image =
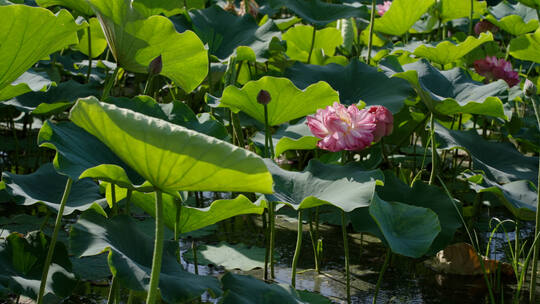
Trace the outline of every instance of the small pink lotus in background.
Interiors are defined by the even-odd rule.
[[[485,77],[489,81],[500,79],[506,81],[509,86],[512,87],[520,82],[519,78],[519,74],[513,70],[511,63],[503,59],[498,59],[494,56],[489,56],[484,59],[474,61],[474,67],[477,73]]]
[[[374,138],[373,141],[378,142],[383,136],[387,136],[391,134],[393,130],[393,116],[391,112],[387,108],[383,106],[372,106],[367,109],[369,113],[373,114],[375,118],[376,122],[376,127],[373,133]]]
[[[383,2],[385,3],[376,5],[377,12],[379,16],[382,16],[389,10],[392,3],[391,1],[385,1]]]
[[[370,145],[380,134],[387,135],[391,132],[392,127],[387,124],[394,121],[391,114],[386,108],[380,106],[359,110],[354,104],[347,108],[341,104],[334,102],[333,106],[329,106],[325,109],[319,109],[315,115],[307,117],[307,124],[314,135],[321,139],[317,144],[319,148],[335,152],[345,150],[360,150]],[[380,128],[378,124],[381,124]]]
[[[476,35],[480,35],[481,33],[489,31],[493,33],[495,33],[498,31],[498,27],[486,20],[483,20],[479,22],[474,26],[474,31]]]

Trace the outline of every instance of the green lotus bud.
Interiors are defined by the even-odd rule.
[[[537,94],[537,88],[533,82],[528,79],[526,79],[526,80],[523,87],[523,91],[526,96],[530,97]]]
[[[257,101],[259,104],[266,105],[270,103],[271,101],[271,96],[269,92],[265,90],[260,90],[257,96]]]
[[[161,73],[162,69],[162,57],[160,54],[159,56],[152,60],[149,65],[148,71],[150,75],[157,75]]]

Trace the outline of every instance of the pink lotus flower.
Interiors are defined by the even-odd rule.
[[[511,63],[503,59],[498,59],[494,56],[489,56],[484,59],[474,61],[474,67],[477,73],[485,77],[489,81],[491,81],[499,79],[503,79],[511,87],[519,83],[519,74],[513,70]]]
[[[372,106],[367,109],[369,113],[374,114],[376,122],[376,127],[374,131],[373,130],[374,141],[377,142],[384,136],[387,136],[391,134],[393,130],[393,116],[391,112],[387,108],[383,106]]]
[[[391,1],[385,1],[383,2],[385,3],[376,5],[377,12],[379,16],[382,16],[389,10],[392,3]]]
[[[329,106],[325,109],[318,109],[315,116],[307,116],[307,124],[314,135],[321,139],[317,144],[319,148],[334,152],[345,150],[360,150],[370,145],[374,137],[373,133],[377,127],[376,122],[376,116],[365,109],[359,110],[354,104],[346,108],[341,104],[334,102],[333,106]]]
[[[486,20],[483,20],[479,22],[474,26],[474,31],[476,35],[480,35],[481,33],[489,31],[493,33],[495,33],[498,31],[498,27]]]

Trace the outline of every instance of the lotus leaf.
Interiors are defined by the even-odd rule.
[[[380,18],[375,21],[374,30],[391,35],[400,36],[406,33],[414,24],[435,2],[435,0],[394,0],[389,10]]]

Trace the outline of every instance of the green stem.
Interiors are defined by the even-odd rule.
[[[178,238],[179,232],[180,234],[179,228],[181,215],[182,201],[179,199],[175,199],[176,204],[176,214],[174,228],[174,236],[175,246],[177,246],[176,250],[176,254],[177,262],[181,264],[180,247]]]
[[[129,292],[128,298],[126,303],[128,304],[132,304],[133,302],[134,292],[135,291],[131,290]]]
[[[373,32],[375,19],[376,5],[376,0],[372,0],[372,6],[370,18],[369,34],[368,47],[368,51],[366,63],[369,65],[370,63],[372,47],[373,37]]]
[[[42,304],[43,302],[44,294],[50,265],[54,252],[54,250],[58,235],[61,225],[61,221],[63,214],[64,208],[71,190],[71,188],[73,181],[71,178],[68,178],[63,195],[61,201],[60,207],[58,212],[52,237],[49,246],[42,274],[40,286],[37,299],[37,304]]]
[[[116,199],[116,188],[115,184],[111,184],[111,195],[112,215],[114,216],[118,214],[118,205]]]
[[[110,287],[107,302],[107,304],[112,304],[117,302],[116,299],[116,292],[118,288],[118,284],[116,275],[113,275],[113,276]]]
[[[302,225],[302,210],[298,209],[298,217],[297,236],[297,240],[292,265],[291,284],[293,288],[296,288],[296,274],[297,264],[299,257],[301,249],[302,239],[303,228]]]
[[[275,214],[274,209],[275,205],[272,201],[269,204],[269,219],[270,233],[269,240],[270,238],[269,254],[270,270],[271,278],[273,279],[275,278],[274,259],[275,234]]]
[[[351,303],[350,286],[350,269],[349,254],[348,239],[345,213],[342,209],[341,211],[341,222],[342,230],[343,242],[345,255],[345,259],[346,281],[346,285],[347,303]]]
[[[110,92],[115,82],[120,68],[118,64],[112,75],[108,75],[110,76],[107,80],[102,96],[101,100],[105,100],[110,94]]]
[[[152,86],[152,82],[155,76],[156,75],[149,75],[144,89],[143,95],[144,95],[150,96],[150,91]]]
[[[265,248],[265,252],[264,273],[264,280],[267,281],[268,279],[268,273],[269,253],[269,226],[266,219],[267,219],[267,214],[266,209],[262,214],[262,222],[264,234]]]
[[[87,29],[88,41],[88,56],[89,60],[88,69],[86,77],[86,82],[88,83],[90,79],[92,67],[92,60],[91,35],[91,30],[90,23]]]
[[[239,114],[233,113],[232,114],[232,120],[233,130],[235,134],[238,141],[239,147],[244,148],[245,146],[245,141],[240,122],[238,115]]]
[[[531,275],[530,287],[529,300],[530,303],[535,303],[536,282],[537,272],[537,265],[540,248],[540,242],[537,242],[534,247]],[[531,100],[537,121],[538,127],[540,131],[540,112],[538,108],[537,101],[537,97],[535,94]],[[536,212],[535,235],[536,238],[540,232],[540,211],[538,207]],[[539,166],[537,186],[537,206],[540,206],[540,158],[539,160]]]
[[[129,217],[131,215],[130,210],[130,206],[132,194],[133,190],[128,188],[126,198],[125,197],[126,208],[126,213]]]
[[[470,3],[470,7],[469,24],[469,30],[468,35],[471,36],[473,32],[473,24],[474,6],[474,0],[471,0]]]
[[[389,249],[388,247],[387,251],[383,265],[379,274],[378,279],[376,285],[375,292],[373,298],[372,303],[375,304],[377,299],[380,288],[383,278],[384,274],[386,271],[388,267],[390,259],[391,253],[390,247]]]
[[[318,254],[317,247],[317,243],[318,237],[315,230],[313,226],[313,217],[312,210],[310,210],[309,230],[309,232],[313,249],[314,255],[315,268],[318,274],[319,273],[320,273]]]
[[[307,60],[307,64],[310,64],[311,59],[314,47],[316,35],[316,28],[314,25],[313,28],[312,37],[310,49]]]
[[[265,130],[265,154],[264,152],[265,157],[268,157],[269,142],[272,140],[270,134],[269,126],[268,121],[268,111],[266,103],[264,106]],[[270,155],[272,154],[271,152]]]
[[[437,163],[437,154],[436,150],[435,131],[435,120],[433,112],[432,114],[431,112],[430,130],[430,134],[432,151],[431,159],[432,157],[432,164],[431,162],[432,167],[429,181],[429,185],[433,184],[436,173]]]
[[[150,283],[149,289],[146,302],[148,304],[153,304],[155,303],[159,293],[158,290],[159,281],[159,277],[161,269],[163,249],[163,232],[164,224],[163,213],[162,198],[162,194],[161,190],[156,190],[155,208],[156,210],[156,221],[155,240],[151,274]]]
[[[196,246],[195,239],[194,241],[193,239],[191,248],[192,250],[194,266],[194,272],[197,276],[199,274],[198,267],[197,251]]]

